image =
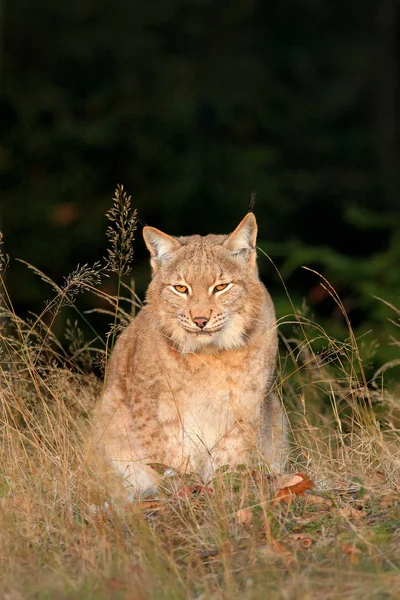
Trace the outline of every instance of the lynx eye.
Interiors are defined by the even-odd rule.
[[[177,292],[185,294],[189,293],[188,292],[188,287],[187,287],[183,285],[175,285],[174,288]]]
[[[214,287],[214,293],[217,292],[221,291],[227,288],[228,286],[228,284],[219,284]]]

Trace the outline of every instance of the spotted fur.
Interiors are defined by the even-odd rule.
[[[132,498],[154,492],[160,477],[149,464],[161,463],[177,471],[195,471],[206,481],[211,479],[216,469],[225,464],[232,466],[260,459],[267,462],[272,470],[279,470],[286,459],[286,421],[278,399],[270,390],[273,382],[277,350],[276,318],[270,295],[259,279],[256,261],[256,246],[257,225],[254,215],[250,212],[231,235],[223,236],[211,235],[206,236],[172,237],[154,228],[145,227],[143,235],[151,256],[153,275],[147,293],[145,306],[118,339],[111,359],[106,388],[99,411],[98,438],[109,462],[119,471]]]

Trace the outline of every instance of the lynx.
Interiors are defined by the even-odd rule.
[[[161,477],[149,464],[160,463],[177,472],[196,473],[207,483],[222,465],[234,466],[256,460],[266,461],[271,470],[280,470],[286,458],[286,420],[278,398],[270,390],[273,383],[277,351],[277,334],[274,307],[269,294],[259,278],[256,260],[257,223],[254,214],[248,213],[231,235],[173,237],[147,225],[142,232],[151,257],[152,279],[147,291],[145,306],[118,338],[111,359],[107,383],[99,412],[99,438],[108,460],[121,474],[131,499],[153,494]]]

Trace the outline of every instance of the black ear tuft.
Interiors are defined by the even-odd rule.
[[[252,191],[251,195],[250,196],[248,207],[248,213],[254,213],[254,209],[256,202],[258,198],[257,193],[256,191]]]

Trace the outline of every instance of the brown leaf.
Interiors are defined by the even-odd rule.
[[[298,473],[299,474],[286,474],[277,476],[275,484],[278,489],[281,489],[287,487],[291,487],[303,481],[303,479],[302,475]]]
[[[292,535],[293,539],[298,542],[301,547],[301,548],[306,549],[310,548],[314,540],[307,534],[301,533],[297,533]]]
[[[363,518],[367,516],[366,512],[350,506],[346,506],[340,511],[342,515],[343,516],[352,520],[358,520]]]
[[[219,553],[219,551],[218,550],[214,548],[215,549],[209,549],[200,551],[199,554],[200,558],[202,559],[206,559],[208,558],[217,556]]]
[[[131,574],[137,577],[142,577],[143,575],[143,570],[141,566],[135,563],[134,563],[129,566],[129,570]]]
[[[399,494],[395,492],[390,492],[382,497],[380,501],[380,506],[383,508],[387,508],[400,501],[400,494]]]
[[[271,540],[271,544],[274,552],[281,557],[288,563],[291,563],[293,559],[293,556],[291,552],[282,544],[272,537]]]
[[[226,541],[225,539],[221,545],[221,550],[222,554],[227,555],[228,555],[232,554],[233,550],[233,546],[231,541],[228,538]]]
[[[253,515],[252,511],[248,508],[246,508],[238,510],[236,514],[237,520],[241,525],[248,526],[250,525],[253,519]]]
[[[359,549],[352,545],[347,543],[342,543],[341,548],[344,554],[348,555],[350,559],[350,564],[355,565],[359,563],[359,559],[358,554],[362,553]]]
[[[262,545],[258,547],[259,553],[269,559],[277,557],[285,561],[288,566],[292,562],[294,557],[292,553],[282,544],[273,538],[271,538],[268,544]]]
[[[160,475],[164,475],[169,468],[168,466],[162,463],[158,463],[157,462],[153,463],[147,463],[149,467],[150,467]]]
[[[127,588],[127,586],[126,582],[119,580],[115,578],[110,578],[106,580],[106,584],[109,589],[114,590],[123,590]]]
[[[333,505],[332,501],[326,498],[312,494],[308,494],[306,495],[305,496],[305,501],[307,504],[314,505],[326,506],[330,507]]]
[[[163,503],[164,502],[153,500],[143,500],[145,501],[138,502],[136,506],[142,510],[145,511],[159,511],[164,509],[165,507]]]
[[[271,483],[275,481],[275,476],[271,474],[267,473],[254,469],[250,470],[250,475],[255,483]]]
[[[367,493],[365,494],[364,494],[362,498],[358,498],[357,501],[358,504],[365,504],[371,500],[371,494]]]
[[[303,496],[306,491],[315,488],[316,484],[303,473],[297,473],[296,475],[290,476],[283,476],[278,479],[277,483],[279,488],[273,501],[273,504],[277,504],[282,501],[287,503],[291,502],[293,495]]]
[[[201,485],[193,485],[191,486],[183,487],[177,494],[178,497],[188,497],[195,496],[203,494],[204,495],[211,495],[215,492],[212,488]]]
[[[296,528],[302,529],[304,526],[317,522],[321,520],[321,512],[319,511],[315,511],[307,513],[306,513],[300,518],[296,519],[297,524],[295,528],[294,529],[295,532]]]

